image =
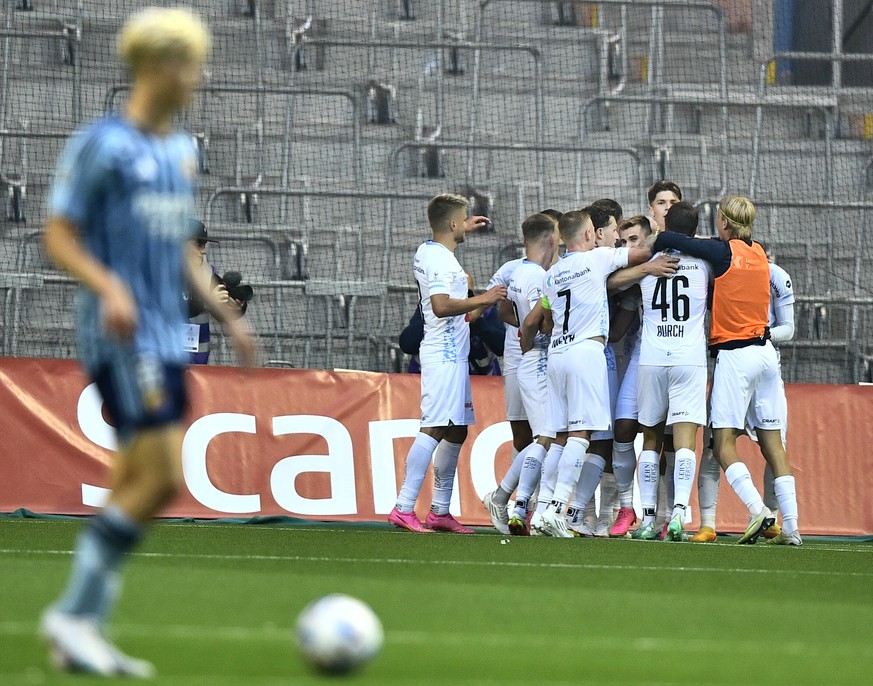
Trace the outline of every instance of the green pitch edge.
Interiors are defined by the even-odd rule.
[[[268,525],[290,526],[359,528],[364,529],[390,529],[394,527],[386,522],[345,522],[331,521],[327,522],[284,516],[256,516],[247,518],[231,518],[209,519],[185,518],[162,518],[161,522],[188,524],[211,524]],[[38,513],[22,508],[9,513],[0,513],[0,519],[32,519],[55,520],[74,520],[87,519],[88,515],[62,515]],[[828,542],[873,543],[873,535],[867,536],[813,536],[804,534],[804,539]],[[496,535],[500,535],[489,527],[473,527],[482,532],[490,532]],[[718,536],[727,536],[721,532]]]

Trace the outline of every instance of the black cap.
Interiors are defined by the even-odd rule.
[[[191,230],[191,239],[200,242],[208,242],[219,243],[218,239],[210,238],[208,237],[208,233],[204,223],[196,219],[190,220]]]

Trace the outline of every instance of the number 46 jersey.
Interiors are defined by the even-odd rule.
[[[707,346],[705,324],[708,294],[711,278],[711,270],[708,263],[701,259],[670,251],[679,260],[677,272],[671,277],[645,276],[640,283],[642,293],[643,319],[640,364],[656,366],[707,366],[706,356]]]

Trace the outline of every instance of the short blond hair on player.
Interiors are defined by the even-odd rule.
[[[190,10],[182,8],[171,8],[149,7],[131,16],[123,27],[118,37],[118,54],[135,75],[146,62],[154,60],[181,59],[202,62],[206,57],[210,41],[209,31],[199,17]]]
[[[743,196],[726,196],[719,202],[718,209],[727,222],[732,238],[747,240],[751,238],[751,228],[756,216],[756,210],[754,204],[747,198]]]
[[[433,230],[438,231],[442,231],[446,229],[446,224],[449,220],[451,214],[461,208],[467,209],[469,205],[468,199],[460,195],[447,193],[438,195],[430,200],[428,205],[427,212],[429,222]]]

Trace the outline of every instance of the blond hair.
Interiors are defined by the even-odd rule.
[[[444,230],[451,214],[461,208],[465,210],[469,207],[469,200],[461,195],[447,193],[438,195],[433,198],[429,201],[427,212],[429,222],[433,230],[438,231]]]
[[[208,30],[197,14],[187,9],[150,7],[131,16],[123,27],[118,37],[118,54],[135,75],[144,63],[151,60],[182,59],[202,62],[205,58],[209,47],[210,37]]]
[[[719,202],[718,209],[727,222],[732,238],[747,240],[751,238],[751,228],[756,216],[756,210],[754,204],[747,198],[743,196],[726,196]]]

